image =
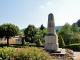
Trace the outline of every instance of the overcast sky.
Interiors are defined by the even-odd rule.
[[[0,24],[7,23],[12,23],[16,25],[21,29],[25,28],[30,24],[32,24],[36,26],[36,27],[40,27],[41,23],[42,24],[46,27],[47,26],[48,16],[49,13],[53,13],[55,21],[55,25],[58,26],[64,25],[64,24],[68,22],[70,24],[74,23],[75,22],[79,19],[80,19],[80,0],[0,0]]]

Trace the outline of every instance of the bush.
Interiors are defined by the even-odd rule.
[[[80,44],[72,44],[68,45],[65,45],[65,48],[67,48],[71,49],[75,51],[80,51]]]
[[[59,35],[59,47],[62,48],[65,46],[64,40],[63,39],[61,35]]]
[[[25,39],[22,39],[22,45],[24,46],[26,44]]]
[[[1,47],[7,46],[7,44],[0,44],[0,48]]]
[[[29,46],[32,47],[36,47],[36,44],[34,43],[29,43]]]
[[[69,48],[70,50],[70,45],[65,45],[64,48]]]
[[[9,47],[13,47],[18,48],[23,45],[19,44],[9,44],[8,48]]]
[[[80,51],[80,44],[70,44],[70,49],[74,50],[75,51]]]
[[[41,41],[40,40],[39,38],[36,43],[36,46],[39,47],[43,45]]]
[[[52,60],[52,57],[47,53],[45,52],[47,51],[45,51],[40,48],[33,47],[19,48],[5,47],[4,48],[0,48],[0,56],[2,59],[3,60],[7,60],[11,59],[18,60]]]

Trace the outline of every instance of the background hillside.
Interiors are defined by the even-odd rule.
[[[62,26],[56,26],[55,29],[57,30],[61,29]],[[20,32],[23,32],[25,28],[24,29],[20,29]]]

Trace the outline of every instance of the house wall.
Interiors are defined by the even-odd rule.
[[[10,44],[22,44],[22,38],[21,37],[17,37],[17,39],[15,36],[14,38],[10,38],[9,41]]]
[[[7,39],[5,38],[0,38],[0,44],[7,44]]]
[[[22,37],[11,37],[9,40],[9,44],[22,44]],[[0,44],[7,44],[7,39],[5,38],[0,38]]]

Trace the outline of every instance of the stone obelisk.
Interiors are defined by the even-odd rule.
[[[45,44],[44,49],[49,50],[57,51],[59,47],[58,44],[58,37],[55,30],[55,26],[54,17],[52,13],[51,12],[48,16],[48,20],[47,33],[45,37]]]

